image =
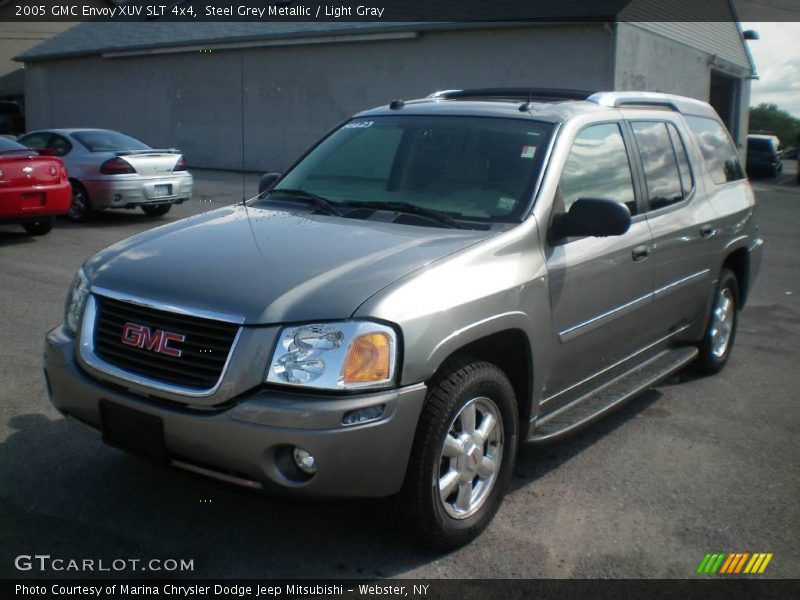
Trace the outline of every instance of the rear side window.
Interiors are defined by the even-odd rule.
[[[631,122],[632,126],[641,157],[644,169],[650,210],[655,210],[681,201],[684,197],[679,168],[666,123],[662,122]]]
[[[637,211],[630,165],[627,151],[618,123],[607,123],[587,127],[580,132],[574,142],[560,179],[559,186],[564,202],[564,210],[568,211],[571,205],[580,198],[603,198],[626,204],[633,216]]]
[[[47,148],[51,138],[50,134],[44,133],[35,133],[33,134],[27,135],[19,139],[19,143],[20,143],[30,148],[41,149]]]
[[[714,119],[694,116],[686,116],[685,118],[697,141],[713,181],[718,184],[739,180],[745,177],[736,149],[723,125]]]

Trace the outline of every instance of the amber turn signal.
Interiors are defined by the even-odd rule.
[[[343,382],[347,384],[383,381],[388,379],[390,375],[391,340],[387,334],[378,332],[357,336],[350,345],[344,362],[343,375]]]

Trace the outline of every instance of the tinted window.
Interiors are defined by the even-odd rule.
[[[445,212],[464,219],[518,221],[528,204],[532,182],[540,167],[543,155],[542,147],[546,144],[552,130],[552,125],[525,119],[508,119],[473,117],[392,116],[356,119],[346,124],[323,141],[288,174],[274,190],[299,188],[322,196],[334,203],[375,203],[404,202]]]
[[[654,210],[681,201],[684,196],[677,161],[665,122],[633,122],[632,126],[641,157],[644,169],[650,210]]]
[[[66,155],[72,148],[72,145],[69,141],[62,137],[54,134],[50,143],[50,148],[54,151],[57,156],[62,157]]]
[[[629,160],[624,141],[618,124],[591,125],[579,133],[574,143],[561,176],[559,187],[564,200],[564,209],[568,210],[573,203],[580,198],[601,198],[613,200],[627,205],[632,215],[636,213],[636,203]]]
[[[748,138],[748,151],[752,151],[768,153],[774,153],[775,151],[772,141],[768,139],[762,138]]]
[[[26,135],[19,139],[20,143],[30,148],[47,148],[50,140],[50,134],[44,133],[33,133],[35,134]]]
[[[685,119],[695,136],[713,181],[720,184],[741,179],[745,176],[735,147],[723,125],[714,119],[686,115]]]
[[[694,188],[694,180],[687,153],[683,140],[673,124],[668,124],[667,126],[678,163],[680,174],[681,182],[683,189],[684,197],[687,197]]]
[[[136,139],[118,132],[103,130],[98,130],[94,131],[83,131],[72,133],[72,137],[76,139],[87,148],[90,152],[112,152],[146,150],[152,149],[150,147]]]

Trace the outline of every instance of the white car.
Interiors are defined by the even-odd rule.
[[[155,149],[132,137],[116,131],[100,129],[50,129],[33,131],[21,137],[18,141],[28,147],[60,157],[66,166],[72,187],[72,200],[68,216],[72,221],[85,221],[95,211],[108,208],[140,208],[149,216],[162,216],[170,210],[172,204],[180,203],[191,198],[193,179],[180,152],[174,149]]]

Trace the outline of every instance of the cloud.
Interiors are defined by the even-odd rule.
[[[774,103],[800,119],[800,54],[797,50],[797,41],[800,36],[800,22],[743,22],[742,29],[753,29],[759,32],[761,39],[747,42],[753,56],[760,79],[753,81],[751,93],[751,105],[769,102]]]

